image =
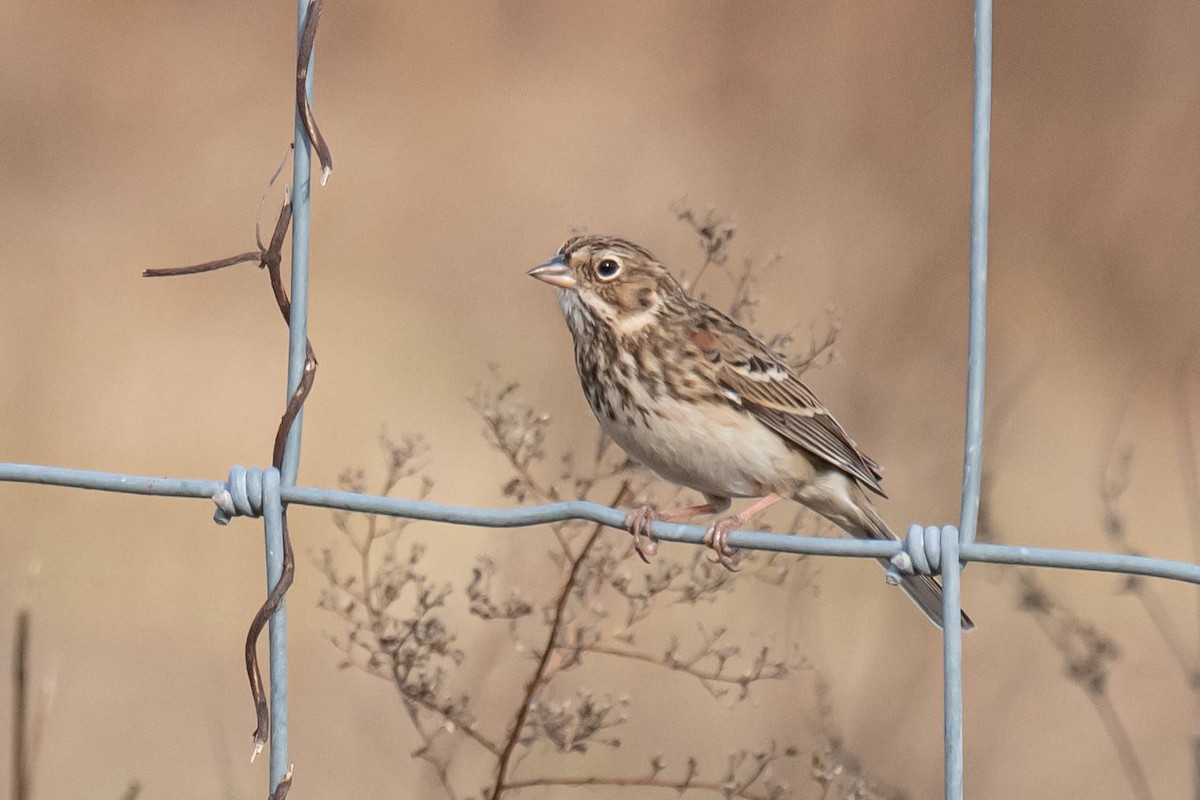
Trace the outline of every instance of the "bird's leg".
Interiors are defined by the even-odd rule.
[[[741,512],[714,520],[702,541],[714,551],[713,563],[718,563],[732,571],[736,568],[733,557],[737,551],[727,545],[730,532],[738,529],[746,522],[781,499],[780,495],[772,494],[759,500]]]
[[[625,520],[625,526],[632,534],[634,548],[638,555],[645,563],[649,563],[649,557],[657,553],[657,542],[652,537],[652,526],[655,521],[674,522],[686,522],[701,514],[717,514],[729,508],[731,502],[729,498],[710,497],[706,495],[706,503],[690,506],[666,512],[660,512],[648,505],[641,506],[630,511]]]

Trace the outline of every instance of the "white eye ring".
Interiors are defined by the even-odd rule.
[[[597,277],[601,280],[606,281],[610,281],[616,278],[621,272],[622,268],[620,262],[611,258],[605,258],[598,263],[596,269]]]

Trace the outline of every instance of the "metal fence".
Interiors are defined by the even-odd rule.
[[[286,506],[302,505],[455,524],[498,528],[530,526],[575,518],[623,529],[627,512],[590,502],[572,501],[512,509],[477,508],[297,486],[302,417],[298,397],[310,357],[306,334],[311,144],[304,119],[312,87],[311,51],[315,12],[308,0],[298,0],[300,52],[292,193],[291,301],[280,300],[290,325],[288,384],[289,412],[285,412],[275,466],[265,469],[233,468],[225,481],[152,477],[0,462],[0,481],[42,484],[124,493],[215,500],[218,523],[239,515],[264,517],[268,592],[280,591],[278,607],[270,617],[270,753],[269,790],[274,796],[288,775],[288,702],[286,613],[280,583],[291,547],[286,546]],[[963,710],[960,599],[961,569],[967,561],[1101,571],[1164,578],[1200,584],[1200,565],[1129,555],[990,544],[975,542],[980,500],[985,356],[988,199],[991,92],[992,0],[976,0],[972,177],[968,389],[961,515],[958,526],[911,526],[903,541],[803,537],[751,531],[734,531],[728,542],[733,547],[797,554],[890,559],[894,570],[942,575],[944,587],[944,718],[945,798],[959,800],[963,797]],[[657,538],[701,545],[706,529],[690,525],[656,523]]]

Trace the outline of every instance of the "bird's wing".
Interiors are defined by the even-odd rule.
[[[882,495],[880,465],[861,452],[843,428],[786,364],[750,332],[718,312],[713,311],[690,334],[691,341],[714,367],[716,380],[727,398],[747,411],[782,437],[851,475],[872,491]]]

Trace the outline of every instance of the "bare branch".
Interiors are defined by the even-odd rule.
[[[705,652],[692,659],[680,660],[669,650],[664,656],[628,649],[599,644],[577,648],[583,652],[609,655],[651,664],[693,676],[705,684],[720,683],[740,687],[740,697],[746,697],[751,683],[767,680],[777,680],[787,676],[788,672],[786,665],[780,661],[768,660],[769,649],[763,648],[749,669],[740,674],[727,674],[725,670],[726,659],[712,652]],[[714,667],[697,666],[699,661],[710,656],[718,661]]]
[[[682,776],[673,778],[665,774],[667,767],[661,755],[651,758],[648,772],[642,775],[618,777],[612,776],[539,776],[510,782],[506,788],[513,790],[540,787],[596,787],[629,788],[637,787],[670,790],[680,795],[690,792],[705,792],[742,800],[779,800],[793,796],[789,785],[778,780],[774,774],[775,764],[782,759],[791,759],[799,756],[799,751],[790,747],[780,750],[773,742],[767,750],[751,752],[742,750],[730,755],[725,775],[719,780],[699,779],[699,764],[694,758],[687,759]]]
[[[705,260],[695,276],[689,279],[684,273],[680,275],[681,283],[687,291],[692,292],[711,265],[724,265],[728,257],[727,248],[737,229],[737,223],[731,218],[718,215],[713,206],[708,207],[702,217],[697,215],[684,197],[671,204],[671,210],[678,220],[688,225],[699,237],[699,244],[705,255]]]
[[[1095,708],[1102,724],[1117,753],[1124,774],[1135,796],[1141,800],[1150,800],[1152,796],[1142,765],[1133,748],[1128,732],[1113,706],[1108,691],[1108,671],[1119,656],[1116,642],[1064,604],[1056,600],[1042,585],[1033,570],[1007,567],[1003,571],[1012,578],[1017,588],[1019,609],[1031,615],[1044,635],[1060,654],[1067,679],[1081,688]],[[1002,541],[1003,537],[991,514],[990,493],[991,480],[984,480],[981,500],[980,527],[987,530],[992,541]]]
[[[603,532],[603,526],[596,525],[587,542],[576,557],[566,580],[559,594],[547,639],[534,674],[528,683],[497,768],[495,781],[491,794],[491,800],[499,800],[505,786],[506,775],[513,752],[520,738],[535,695],[541,686],[546,669],[562,625],[567,602],[571,595],[581,568],[592,547]],[[621,486],[610,505],[617,505],[623,502],[630,485],[626,480]]]
[[[28,703],[28,679],[30,614],[28,608],[20,608],[17,613],[14,634],[12,669],[13,700],[12,737],[12,800],[29,800],[32,769],[32,760],[28,751],[29,737],[27,721]]]
[[[542,502],[556,501],[562,498],[554,485],[545,485],[531,473],[531,464],[545,457],[544,447],[546,431],[550,418],[547,413],[538,411],[516,399],[517,383],[501,381],[497,368],[493,367],[491,372],[499,385],[499,389],[488,389],[481,383],[467,400],[485,423],[485,435],[489,443],[504,455],[517,476],[504,487],[504,495],[524,503],[531,495]]]
[[[1134,796],[1140,800],[1154,800],[1145,772],[1133,746],[1128,730],[1119,717],[1108,694],[1101,692],[1088,692],[1087,694],[1116,750],[1122,769],[1128,780]]]
[[[433,747],[436,736],[436,731],[431,732],[426,730],[421,720],[416,702],[406,701],[404,705],[413,726],[422,742],[422,746],[413,752],[413,756],[421,759],[430,764],[448,796],[452,800],[457,800],[458,794],[450,780],[448,760],[439,758],[433,753]]]

